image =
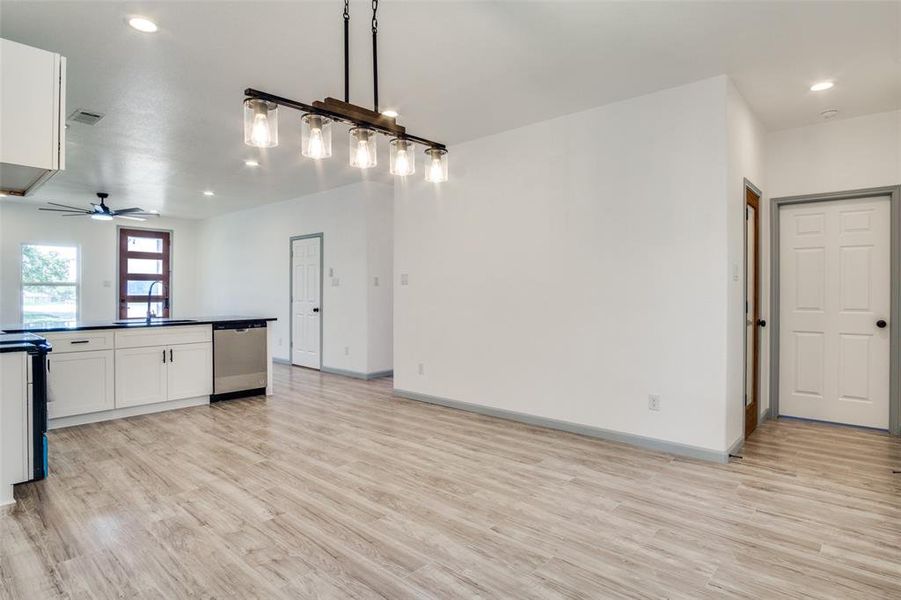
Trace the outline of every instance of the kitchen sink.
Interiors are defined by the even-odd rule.
[[[152,318],[150,321],[150,325],[179,324],[196,322],[195,320],[189,319]],[[121,325],[138,325],[147,323],[147,318],[136,318],[134,319],[130,319],[115,321],[114,324]]]

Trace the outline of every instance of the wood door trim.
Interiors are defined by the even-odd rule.
[[[753,346],[752,357],[745,356],[745,373],[747,378],[747,360],[752,360],[751,403],[745,398],[744,435],[746,439],[756,428],[758,423],[760,387],[760,338],[758,327],[760,316],[760,200],[761,194],[746,183],[745,190],[745,229],[747,233],[748,207],[752,207],[754,211],[754,238],[753,242],[754,254],[754,275],[753,279],[754,295],[754,305],[753,314],[749,315],[747,311],[747,255],[746,259],[746,279],[745,296],[746,308],[744,312],[746,320],[750,318],[752,324]],[[747,394],[749,382],[745,381],[745,394]],[[747,254],[748,242],[746,238],[745,249]],[[746,323],[745,329],[747,333],[748,328]],[[747,339],[744,346],[747,348]]]

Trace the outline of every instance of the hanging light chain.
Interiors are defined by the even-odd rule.
[[[344,97],[344,101],[349,103],[349,0],[345,0],[344,5],[343,19],[344,23],[344,86],[345,90]]]
[[[373,58],[373,81],[374,91],[373,95],[374,105],[374,111],[379,113],[378,80],[377,44],[377,39],[378,23],[377,18],[378,0],[372,0],[372,36]]]

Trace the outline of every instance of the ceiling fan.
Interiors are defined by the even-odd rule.
[[[149,217],[158,217],[159,213],[147,211],[141,208],[134,207],[116,210],[111,209],[105,204],[105,200],[110,195],[107,193],[99,192],[95,194],[100,199],[100,203],[91,203],[93,209],[85,209],[52,202],[48,202],[49,205],[62,208],[40,208],[38,210],[65,213],[60,216],[90,216],[93,220],[107,221],[111,220],[115,217],[125,219],[139,221],[144,221]]]

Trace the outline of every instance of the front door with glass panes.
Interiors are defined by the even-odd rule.
[[[170,232],[120,228],[119,233],[119,319],[147,318],[148,303],[152,317],[169,318],[171,288],[170,287]]]

